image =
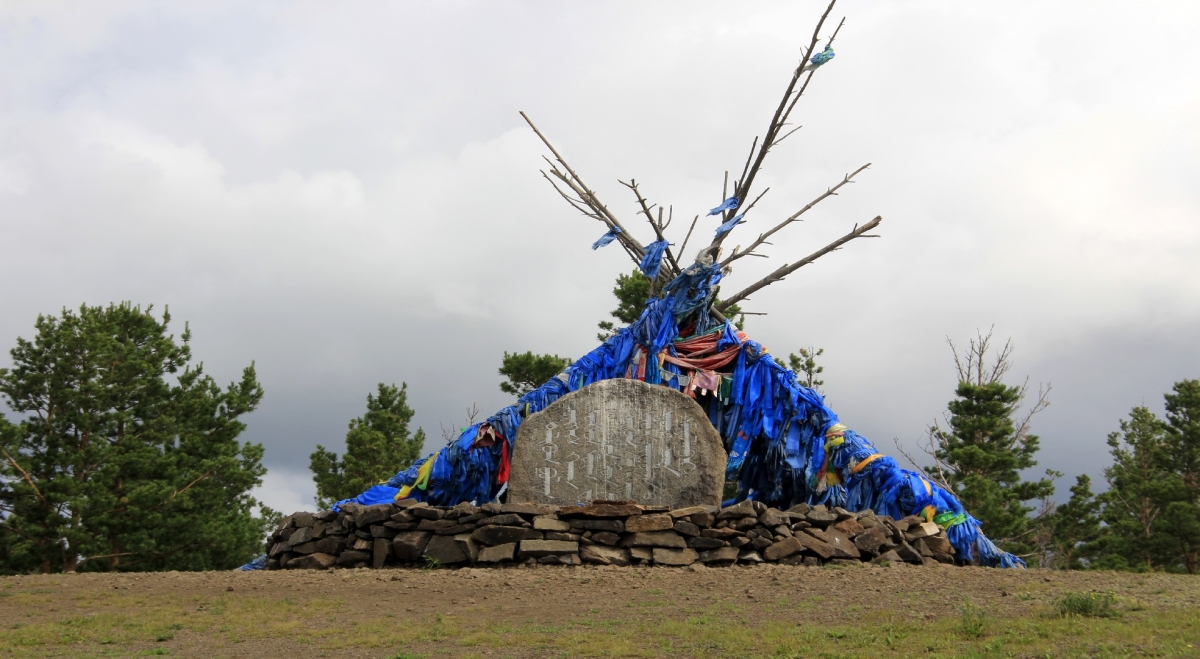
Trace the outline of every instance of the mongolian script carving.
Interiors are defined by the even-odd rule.
[[[566,396],[523,422],[515,445],[509,498],[513,501],[548,503],[564,505],[597,500],[625,500],[648,504],[682,506],[719,503],[726,456],[719,437],[702,410],[693,400],[675,390],[632,380],[617,379],[599,382]]]

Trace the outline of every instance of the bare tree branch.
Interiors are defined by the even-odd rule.
[[[618,180],[618,182],[631,190],[635,195],[642,212],[646,217],[649,223],[653,229],[658,240],[665,240],[663,230],[664,228],[661,223],[661,206],[660,209],[660,218],[657,222],[651,213],[651,207],[646,200],[641,194],[635,179],[631,179],[629,183]],[[668,262],[670,271],[669,275],[672,278],[681,271],[679,265],[671,251],[669,245],[665,251],[665,255]]]
[[[739,258],[752,252],[774,234],[789,224],[796,221],[805,213],[825,199],[836,194],[839,189],[852,181],[855,176],[870,166],[869,162],[851,173],[845,175],[842,181],[827,190],[805,206],[769,230],[759,236],[746,251],[738,255],[732,255],[721,264],[724,266]]]
[[[863,237],[869,237],[868,232],[878,226],[882,220],[882,216],[877,216],[861,227],[857,226],[850,232],[817,251],[793,263],[782,266],[762,279],[727,299],[722,301],[717,309],[722,311],[768,285],[781,280],[799,268],[809,264],[828,253],[834,251],[852,240]]]
[[[586,185],[578,174],[524,112],[518,112],[554,156],[556,160],[566,171],[569,177],[555,170],[551,170],[572,189],[584,203],[588,205],[596,214],[602,216],[610,227],[614,227],[620,230],[617,239],[627,246],[627,250],[633,255],[638,254],[634,262],[640,262],[640,255],[644,253],[644,247],[631,235],[614,215],[600,201],[592,189]]]
[[[41,501],[46,505],[52,505],[40,491],[29,474],[19,464],[6,450],[0,450],[4,455],[12,466],[22,475],[23,479],[31,488]]]
[[[739,181],[733,195],[740,201],[746,198],[768,152],[777,143],[781,129],[785,126],[789,115],[811,79],[816,69],[808,69],[808,75],[797,94],[796,85],[802,76],[819,40],[820,31],[837,1],[832,0],[818,22],[803,56],[798,64],[772,117],[767,130],[762,140],[752,158],[753,162]],[[714,238],[712,245],[716,246],[721,244],[727,234]],[[723,221],[731,220],[736,209],[724,213]]]

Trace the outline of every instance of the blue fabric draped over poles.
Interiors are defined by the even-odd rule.
[[[664,253],[668,245],[668,241],[664,240],[659,240],[646,247],[644,256],[640,263],[640,269],[646,276],[652,280],[656,279],[660,270]]]
[[[705,395],[709,419],[722,436],[729,456],[727,477],[738,484],[734,502],[752,499],[783,510],[800,502],[838,506],[854,511],[870,509],[897,519],[917,514],[946,528],[958,558],[988,566],[1013,567],[1025,565],[1021,559],[1002,551],[982,533],[978,520],[968,515],[954,495],[915,472],[901,468],[893,458],[881,454],[867,439],[842,425],[821,394],[799,384],[791,370],[775,361],[763,346],[714,321],[707,310],[721,275],[719,265],[693,264],[666,286],[659,297],[650,298],[639,318],[553,378],[479,424],[467,428],[457,440],[350,501],[375,504],[393,494],[448,507],[467,500],[478,504],[493,500],[505,489],[508,465],[520,424],[564,395],[598,381],[629,376],[631,372],[648,383],[684,389],[689,378],[675,365],[653,357],[664,353],[676,357],[674,345],[684,327],[694,336],[721,331],[717,350],[739,348],[730,373],[733,382],[727,397]],[[485,425],[504,440],[485,442]],[[644,372],[629,367],[640,358],[645,365]]]
[[[611,243],[621,233],[621,229],[619,227],[613,226],[592,245],[593,250],[603,247]]]

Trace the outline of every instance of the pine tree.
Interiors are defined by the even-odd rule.
[[[1091,559],[1094,549],[1093,544],[1101,535],[1100,510],[1101,504],[1091,491],[1091,479],[1087,474],[1077,476],[1075,485],[1070,488],[1071,497],[1067,503],[1057,507],[1047,524],[1050,538],[1051,556],[1048,567],[1056,567],[1064,569],[1082,569],[1085,565],[1084,559]]]
[[[1107,440],[1114,463],[1103,472],[1110,489],[1100,497],[1104,505],[1103,518],[1107,528],[1100,542],[1102,556],[1097,560],[1097,566],[1120,569],[1128,568],[1152,570],[1173,562],[1172,548],[1163,534],[1164,513],[1172,494],[1172,477],[1166,466],[1168,453],[1163,422],[1146,407],[1134,407],[1128,420],[1120,420],[1120,431],[1111,433]]]
[[[788,356],[790,370],[792,371],[801,385],[819,392],[824,381],[816,378],[824,371],[824,367],[816,364],[816,357],[823,355],[823,349],[809,348],[800,348],[800,355],[793,353]]]
[[[1176,546],[1176,550],[1189,574],[1196,574],[1200,567],[1200,380],[1184,380],[1175,384],[1172,393],[1165,396],[1166,408],[1165,443],[1171,474],[1171,500],[1164,513],[1164,531]]]
[[[34,341],[17,340],[10,369],[0,369],[0,392],[11,411],[27,415],[16,424],[0,423],[0,530],[7,571],[40,571],[182,569],[227,569],[245,562],[261,550],[262,538],[273,514],[253,515],[260,505],[248,492],[261,483],[263,446],[236,440],[246,426],[238,419],[256,408],[263,394],[252,365],[244,369],[241,380],[223,389],[191,361],[190,332],[186,327],[178,342],[168,333],[169,313],[155,319],[151,310],[122,304],[38,317]]]
[[[426,437],[421,427],[410,438],[408,426],[415,412],[407,404],[407,386],[404,382],[400,387],[378,383],[377,395],[367,394],[367,412],[361,417],[351,419],[345,441],[346,449],[342,457],[319,444],[310,456],[310,466],[317,488],[316,502],[319,508],[328,509],[337,501],[355,496],[410,466],[420,457]]]
[[[936,425],[930,429],[931,452],[937,463],[937,471],[971,514],[981,521],[988,536],[1008,551],[1020,554],[1034,551],[1033,536],[1037,529],[1028,516],[1035,508],[1025,505],[1026,501],[1049,498],[1054,492],[1053,480],[1024,481],[1019,473],[1038,465],[1034,457],[1040,447],[1039,437],[1028,432],[1030,417],[1048,405],[1047,390],[1041,392],[1037,401],[1020,423],[1013,420],[1024,398],[1025,388],[1006,385],[1001,380],[1010,367],[1011,342],[1006,343],[990,366],[986,365],[991,332],[971,341],[968,354],[961,358],[954,352],[959,378],[955,399],[948,404],[948,430]]]
[[[525,353],[504,353],[502,364],[498,372],[509,380],[500,384],[500,389],[506,393],[519,397],[546,382],[558,374],[571,363],[571,359],[548,354],[536,355],[530,351]]]

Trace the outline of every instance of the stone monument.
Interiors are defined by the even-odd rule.
[[[677,508],[696,505],[720,505],[727,457],[721,439],[702,408],[691,398],[673,389],[628,379],[603,380],[567,395],[525,420],[518,431],[513,453],[508,502],[569,505],[597,500],[618,500]]]

